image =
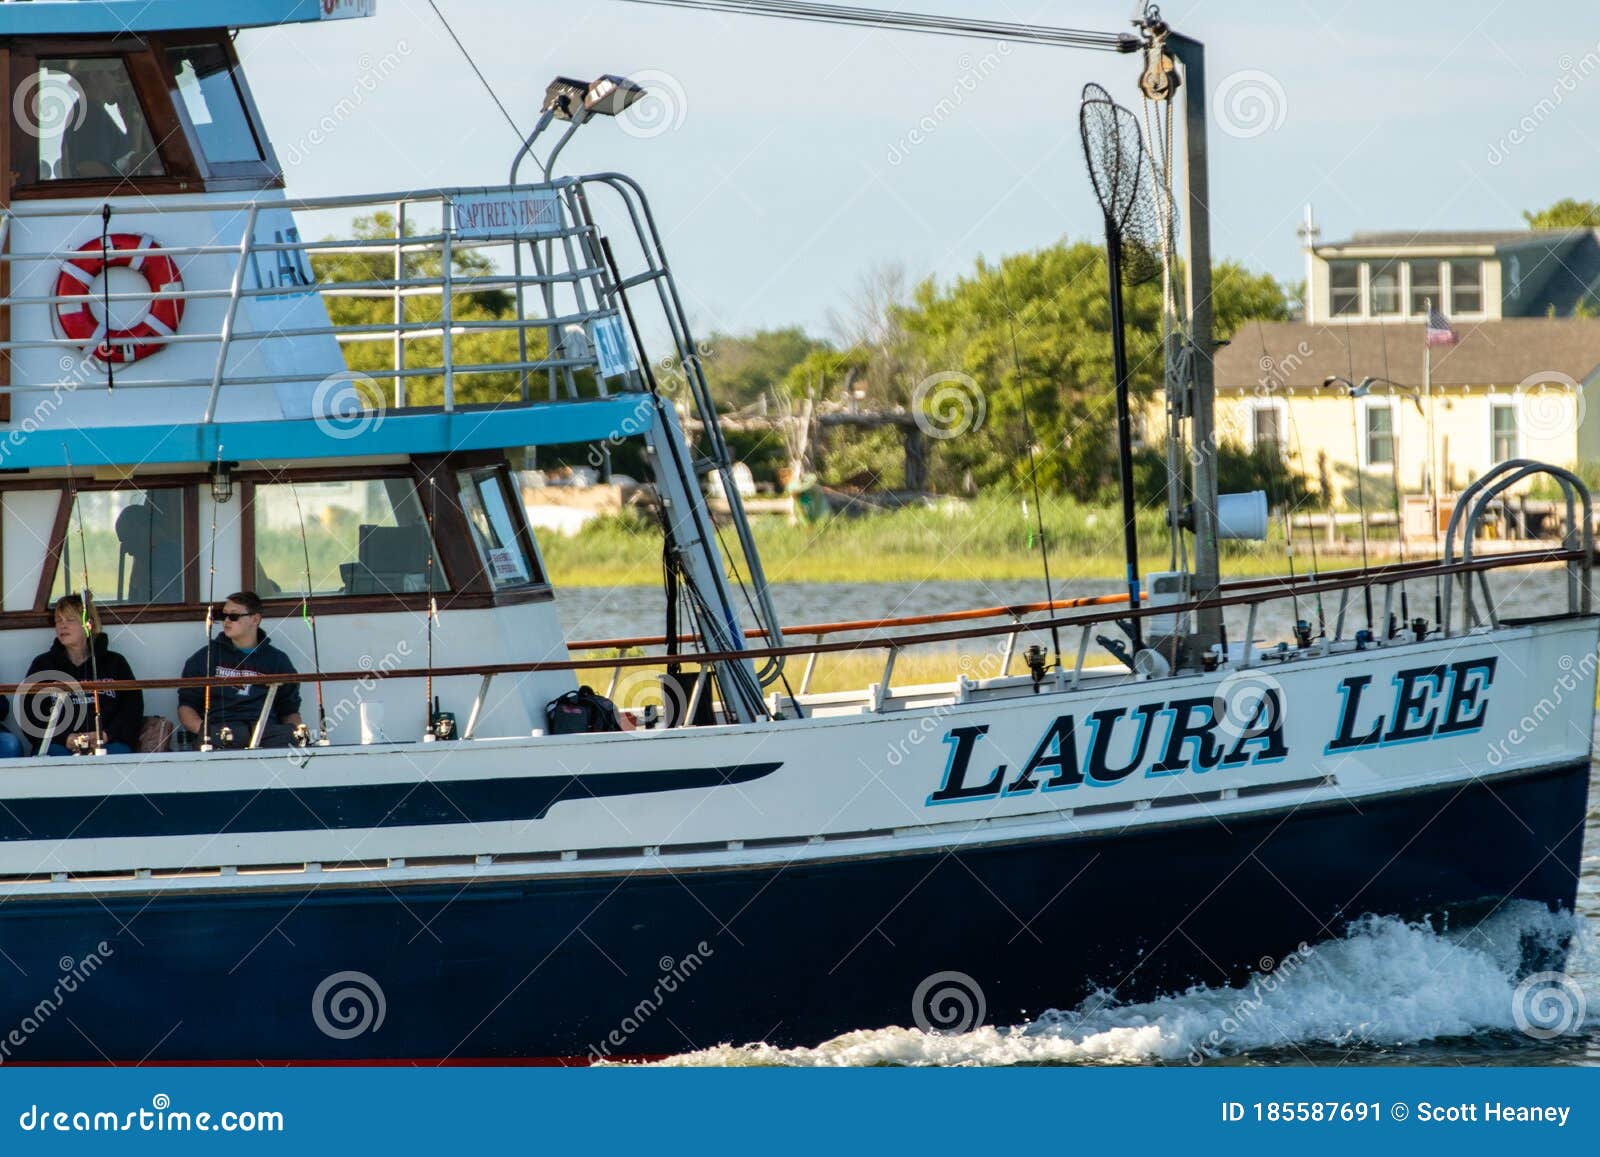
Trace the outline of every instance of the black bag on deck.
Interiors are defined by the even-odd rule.
[[[551,735],[622,731],[614,704],[608,699],[598,695],[589,686],[582,686],[578,690],[566,693],[551,702],[546,708],[547,722],[547,733]]]

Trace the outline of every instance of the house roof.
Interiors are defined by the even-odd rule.
[[[1406,386],[1423,384],[1424,324],[1253,322],[1246,323],[1215,356],[1215,379],[1219,390],[1316,389],[1328,376],[1385,377]],[[1513,386],[1530,379],[1548,381],[1563,375],[1582,383],[1600,371],[1600,318],[1538,317],[1455,324],[1457,343],[1433,348],[1431,379],[1436,386]]]
[[[1564,229],[1546,230],[1447,230],[1439,231],[1417,230],[1402,230],[1359,232],[1344,240],[1319,244],[1316,249],[1363,248],[1392,248],[1434,246],[1496,246],[1530,241],[1543,236],[1557,237],[1577,231]]]

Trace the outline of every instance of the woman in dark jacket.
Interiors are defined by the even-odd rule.
[[[131,681],[136,678],[126,658],[111,650],[102,629],[98,611],[91,598],[86,612],[83,597],[73,594],[61,597],[53,607],[56,638],[50,649],[33,660],[28,671],[28,680],[77,684],[77,689],[67,694],[48,754],[60,756],[94,750],[96,715],[94,681]],[[98,722],[106,751],[111,754],[129,754],[137,747],[143,720],[142,691],[99,690]],[[37,748],[41,744],[52,712],[52,696],[46,691],[28,693],[23,703],[22,722]]]

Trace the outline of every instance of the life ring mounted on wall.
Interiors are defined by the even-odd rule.
[[[74,256],[62,262],[55,287],[57,323],[62,335],[92,350],[92,356],[105,364],[128,364],[156,354],[179,329],[184,311],[183,285],[176,262],[148,235],[117,233],[108,235],[106,249],[123,252],[103,259],[100,239],[83,244]],[[94,281],[110,268],[121,267],[142,275],[151,294],[175,294],[148,301],[143,315],[132,325],[112,330],[95,318],[92,308]]]

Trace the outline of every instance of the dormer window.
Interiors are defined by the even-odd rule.
[[[1333,261],[1328,264],[1332,315],[1338,317],[1359,316],[1361,312],[1361,277],[1362,263],[1353,261]]]
[[[1478,259],[1464,260],[1458,259],[1449,262],[1451,299],[1450,312],[1454,314],[1476,314],[1483,312],[1483,261]]]

